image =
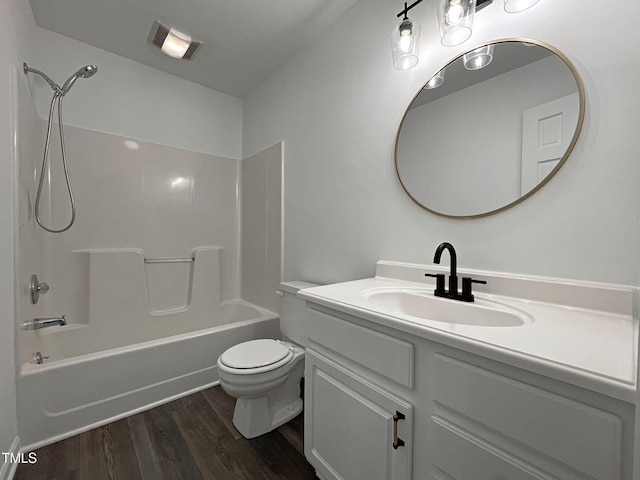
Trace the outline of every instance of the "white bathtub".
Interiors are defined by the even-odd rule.
[[[216,358],[227,348],[237,343],[256,338],[276,338],[280,335],[278,315],[240,301],[227,310],[237,312],[237,318],[220,326],[220,320],[212,320],[210,324],[218,326],[158,339],[67,358],[61,352],[59,357],[55,350],[55,334],[43,336],[45,352],[52,357],[43,364],[23,363],[18,380],[18,423],[22,451],[29,451],[177,398],[218,384]],[[47,337],[53,340],[47,349]]]

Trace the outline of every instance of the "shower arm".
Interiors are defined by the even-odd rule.
[[[45,79],[45,80],[58,95],[64,95],[64,92],[61,87],[51,80],[46,74],[39,70],[31,68],[25,62],[23,65],[23,70],[25,74],[30,73],[34,73],[39,75]]]

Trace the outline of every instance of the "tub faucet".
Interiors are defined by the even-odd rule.
[[[434,263],[439,264],[444,250],[448,250],[450,255],[449,291],[445,290],[444,283],[444,274],[424,274],[436,278],[436,289],[433,291],[435,296],[443,297],[466,302],[473,302],[474,298],[471,287],[472,283],[477,283],[486,284],[486,281],[473,279],[470,277],[464,277],[462,280],[462,292],[458,293],[457,262],[457,256],[453,245],[447,242],[443,242],[437,248],[434,257]]]
[[[33,321],[33,329],[35,330],[55,325],[63,326],[67,324],[64,314],[60,317],[55,317],[35,318]]]

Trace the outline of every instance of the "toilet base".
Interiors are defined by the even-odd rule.
[[[300,383],[304,369],[304,362],[299,362],[290,373],[284,384],[268,394],[257,398],[238,398],[234,410],[233,423],[237,430],[246,438],[253,438],[268,433],[297,416],[303,409],[303,403],[300,397]]]

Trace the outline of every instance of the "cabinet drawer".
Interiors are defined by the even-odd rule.
[[[414,355],[413,345],[407,342],[350,322],[320,311],[308,303],[307,314],[307,334],[309,339],[391,380],[409,388],[413,388],[414,365],[413,360]]]
[[[527,447],[592,478],[600,480],[617,480],[621,478],[622,450],[622,423],[620,418],[606,411],[518,381],[437,353],[433,358],[433,397],[435,402],[445,407],[442,411],[443,416],[468,419],[499,434],[507,441]]]
[[[498,448],[491,444],[462,430],[439,417],[432,417],[432,425],[435,440],[432,452],[433,464],[437,469],[433,479],[440,480],[437,471],[445,472],[442,478],[460,480],[493,480],[498,479],[521,480],[530,480],[553,479],[549,475]]]

